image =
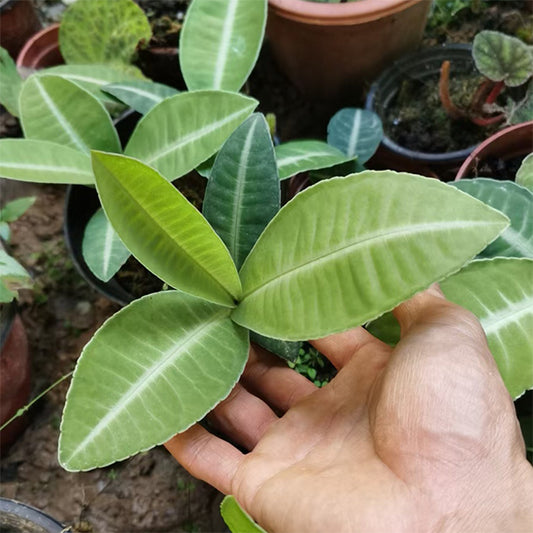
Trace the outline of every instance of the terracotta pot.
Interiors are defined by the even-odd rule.
[[[35,69],[39,69],[59,65],[64,63],[59,47],[59,24],[54,24],[36,33],[31,39],[29,39],[18,55],[16,63],[18,67],[23,67]]]
[[[367,96],[365,108],[374,112],[385,122],[386,117],[390,117],[390,109],[396,95],[406,80],[439,80],[441,64],[446,59],[451,61],[455,69],[461,72],[477,72],[472,57],[471,46],[467,44],[450,44],[419,51],[405,56],[391,64],[372,85]],[[390,169],[401,171],[412,172],[449,181],[453,179],[458,168],[477,145],[473,145],[449,152],[423,152],[410,149],[397,143],[386,132],[378,150],[368,163],[368,168],[381,169]]]
[[[6,49],[12,57],[16,57],[26,41],[36,32],[42,27],[37,14],[32,0],[0,0],[0,46]]]
[[[526,155],[532,152],[533,148],[533,121],[523,123],[511,126],[496,133],[487,139],[476,148],[472,152],[462,165],[457,173],[455,180],[477,176],[477,170],[484,160],[488,158],[500,158],[504,160]]]
[[[16,312],[16,304],[0,304],[0,425],[9,420],[22,407],[28,403],[31,390],[30,367],[30,360],[27,337],[24,326],[20,317]],[[24,429],[28,419],[24,416],[15,420],[0,432],[0,452],[5,453]]]
[[[269,0],[269,10],[267,26],[267,35],[274,55],[281,69],[294,84],[309,98],[334,102],[336,106],[353,103],[362,89],[378,75],[394,59],[415,48],[421,40],[432,0],[362,0],[344,3],[317,3],[305,0]]]
[[[13,532],[54,533],[59,533],[72,530],[69,528],[64,528],[60,523],[41,511],[23,503],[10,499],[0,498],[0,531]]]

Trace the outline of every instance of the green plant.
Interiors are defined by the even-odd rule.
[[[480,85],[467,108],[460,108],[453,103],[449,93],[450,61],[444,61],[441,70],[441,77],[439,85],[439,93],[442,104],[449,116],[455,119],[466,118],[479,125],[486,126],[504,121],[511,123],[520,122],[531,110],[531,86],[527,89],[522,99],[518,103],[508,97],[505,106],[497,105],[496,100],[502,92],[505,87],[517,87],[527,84],[533,75],[533,56],[529,46],[517,38],[509,36],[499,32],[486,30],[477,34],[474,40],[472,52],[475,64],[480,73],[486,78]]]

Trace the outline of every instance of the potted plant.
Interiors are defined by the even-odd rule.
[[[34,202],[35,198],[29,197],[11,201],[0,209],[0,427],[18,412],[27,402],[31,391],[30,368],[30,358],[25,328],[17,311],[15,300],[18,290],[24,288],[30,288],[32,284],[30,275],[8,252],[7,247],[10,235],[8,223],[12,222],[21,216]],[[23,418],[18,418],[14,423],[0,432],[0,452],[5,453],[25,427],[27,421]]]
[[[267,32],[271,49],[277,62],[284,73],[306,96],[334,103],[339,106],[352,104],[355,97],[367,83],[371,82],[390,62],[416,47],[421,39],[431,2],[415,0],[386,0],[378,2],[367,0],[338,3],[318,2],[303,0],[269,0],[269,14]]]
[[[501,33],[483,31],[476,36],[473,47],[457,44],[428,49],[401,59],[385,72],[372,86],[367,97],[366,108],[375,110],[384,122],[385,136],[377,164],[388,165],[398,168],[417,168],[429,175],[436,175],[447,180],[451,179],[460,165],[478,144],[504,124],[526,121],[531,98],[527,83],[533,72],[533,58],[527,46],[519,40]]]

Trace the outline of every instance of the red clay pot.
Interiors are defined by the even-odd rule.
[[[333,101],[338,106],[352,103],[364,87],[376,77],[394,59],[415,48],[421,40],[432,0],[364,0],[342,3],[318,3],[305,0],[269,0],[269,10],[267,26],[267,33],[273,53],[281,69],[304,95],[313,99]]]
[[[42,27],[38,17],[32,0],[0,0],[0,46],[6,49],[12,57],[16,57],[26,41],[36,32]]]
[[[470,155],[463,163],[456,175],[455,180],[477,176],[477,170],[484,160],[488,158],[500,158],[505,160],[529,154],[533,148],[533,121],[518,124],[499,131],[487,139],[474,149]]]
[[[28,40],[18,55],[16,63],[18,67],[23,67],[35,69],[40,69],[59,65],[65,63],[59,48],[59,24],[53,24],[35,34],[32,38]]]
[[[0,324],[0,425],[7,421],[22,407],[28,403],[31,390],[30,360],[28,342],[25,329],[20,317],[16,312],[15,304],[0,306],[1,319]],[[28,420],[24,416],[16,419],[0,432],[0,452],[4,454],[24,429]]]

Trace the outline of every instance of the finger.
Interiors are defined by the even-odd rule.
[[[211,434],[196,423],[195,425],[183,432],[176,435],[165,443],[165,447],[173,456],[191,475],[208,483],[224,494],[231,494],[231,484],[236,472],[240,465],[244,455],[233,446],[225,441]]]
[[[249,450],[253,449],[257,443],[272,424],[278,420],[277,416],[267,404],[257,397],[251,394],[241,385],[237,384],[228,397],[216,407],[208,417],[210,422],[225,435],[238,444]]]
[[[252,345],[249,360],[241,378],[241,383],[253,394],[258,396],[274,409],[283,413],[299,401],[317,390],[316,386],[306,378],[288,367],[286,363],[259,346]]]
[[[313,346],[329,359],[334,366],[339,369],[346,365],[355,353],[366,347],[369,347],[381,350],[385,348],[390,352],[387,345],[372,335],[362,327],[358,327],[344,332],[331,335],[323,338],[310,341]]]

